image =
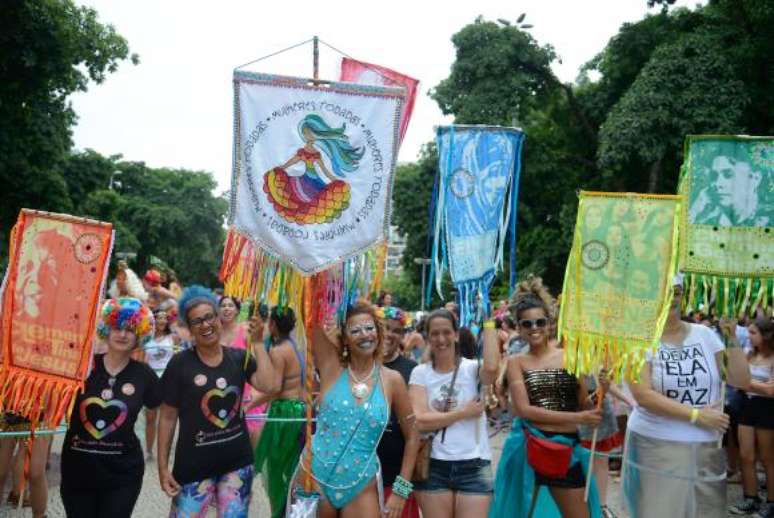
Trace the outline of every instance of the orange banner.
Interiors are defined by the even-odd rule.
[[[48,426],[57,426],[85,381],[91,358],[96,320],[113,242],[112,224],[63,215],[23,209],[11,234],[10,258],[2,298],[2,363],[0,367],[0,392],[3,410],[27,416],[35,425],[43,419]]]

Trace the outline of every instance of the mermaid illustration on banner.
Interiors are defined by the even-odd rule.
[[[299,133],[305,144],[285,163],[268,171],[265,175],[264,191],[277,212],[287,221],[299,224],[327,223],[337,219],[349,205],[351,194],[349,184],[340,179],[348,173],[356,171],[365,151],[363,147],[353,147],[349,142],[349,137],[345,134],[346,124],[338,128],[330,127],[323,118],[316,114],[309,114],[301,120],[298,127]],[[301,175],[295,176],[288,173],[287,169],[302,161],[306,171]],[[327,167],[319,148],[330,161],[332,172]],[[329,181],[323,179],[320,173]]]

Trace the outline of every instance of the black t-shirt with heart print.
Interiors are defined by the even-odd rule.
[[[64,440],[61,466],[62,484],[69,487],[89,489],[112,488],[136,483],[143,478],[145,464],[142,449],[134,428],[137,417],[142,407],[157,408],[161,402],[160,383],[157,375],[144,363],[131,359],[125,368],[113,378],[104,368],[104,354],[95,355],[93,369],[85,383],[85,390],[77,397],[70,418],[70,425]]]
[[[173,475],[178,484],[186,484],[225,474],[253,463],[253,455],[241,406],[243,386],[257,369],[256,360],[244,350],[223,346],[223,359],[217,367],[211,367],[202,362],[194,348],[176,354],[169,363],[162,377],[163,399],[165,403],[178,409],[179,431],[175,453]]]

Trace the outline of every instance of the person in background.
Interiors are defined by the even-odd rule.
[[[144,361],[154,372],[160,378],[174,354],[179,350],[179,337],[172,332],[167,311],[159,307],[153,313],[155,324],[155,329],[153,335],[142,348],[144,352]],[[155,446],[158,417],[158,409],[149,407],[145,409],[145,429],[146,460],[151,462],[154,458],[153,452]]]
[[[376,303],[377,307],[390,307],[392,304],[392,297],[391,293],[383,290],[378,295]]]
[[[125,261],[119,261],[115,278],[111,282],[110,286],[108,291],[110,298],[116,299],[120,297],[130,297],[138,299],[142,302],[146,302],[148,298],[148,294],[138,276],[130,269]]]
[[[282,380],[277,392],[269,394],[258,394],[252,404],[264,408],[269,401],[268,419],[254,453],[254,464],[256,471],[262,474],[271,507],[272,517],[277,518],[284,516],[288,490],[299,459],[305,424],[306,406],[303,399],[306,373],[304,356],[292,336],[296,323],[295,312],[290,308],[274,307],[271,312],[268,326],[271,344],[270,355],[274,367],[280,375]]]
[[[405,330],[408,323],[408,316],[401,309],[394,307],[386,307],[377,309],[376,313],[384,328],[384,339],[383,362],[384,367],[400,372],[407,388],[411,373],[418,364],[413,360],[405,357],[400,353]],[[400,473],[406,445],[397,415],[393,410],[390,414],[390,420],[384,431],[377,449],[377,453],[381,464],[383,481],[385,488],[385,497],[389,499],[392,492],[392,486]],[[419,518],[419,508],[414,494],[411,494],[404,505],[401,518]],[[408,446],[414,448],[419,447],[416,441]]]
[[[153,309],[154,309],[166,300],[175,298],[173,293],[169,290],[163,287],[161,283],[162,279],[161,273],[154,269],[149,269],[145,274],[143,278],[143,286],[148,294],[147,304]]]
[[[141,408],[154,409],[160,404],[159,378],[147,364],[131,359],[132,351],[147,342],[153,334],[154,320],[149,309],[135,298],[109,299],[103,306],[98,325],[98,332],[107,342],[107,353],[94,356],[94,366],[86,381],[84,390],[75,401],[62,451],[61,471],[62,475],[61,494],[67,518],[130,518],[141,489],[145,465],[140,442],[133,428]]]
[[[414,329],[405,334],[403,342],[404,347],[403,350],[405,355],[416,362],[420,362],[422,358],[426,348],[425,336],[424,332],[425,326],[425,321],[424,316],[417,321]]]
[[[774,397],[768,394],[768,387],[774,379],[774,324],[770,319],[758,318],[749,327],[749,338],[752,348],[749,358],[749,368],[751,379],[750,387],[742,402],[738,417],[738,433],[743,491],[743,499],[729,509],[732,514],[746,515],[758,512],[758,516],[765,518],[774,518]],[[760,502],[758,495],[758,480],[756,474],[756,460],[760,460],[765,469],[766,477],[767,500],[765,504]]]
[[[459,350],[462,358],[473,360],[476,360],[478,356],[477,351],[476,338],[471,330],[467,327],[460,327],[458,334],[458,340]]]
[[[479,387],[491,384],[497,373],[499,358],[497,339],[494,320],[485,321],[482,334],[484,346],[482,363],[462,357],[459,344],[459,330],[457,317],[444,308],[431,312],[427,318],[426,325],[431,360],[415,368],[411,373],[409,391],[415,415],[416,427],[421,433],[431,434],[426,440],[431,440],[429,476],[426,480],[415,482],[416,496],[424,518],[460,518],[485,516],[489,507],[492,491],[491,453],[484,409],[479,393]]]
[[[162,376],[163,401],[161,406],[158,436],[158,470],[161,488],[172,500],[169,518],[183,518],[206,515],[210,505],[214,504],[220,517],[247,516],[253,479],[253,456],[242,409],[242,393],[245,382],[249,382],[258,391],[272,393],[281,382],[262,343],[263,330],[253,324],[249,330],[251,352],[221,346],[221,324],[218,315],[218,303],[213,293],[204,287],[194,285],[185,289],[179,303],[180,319],[190,330],[194,346],[175,355]],[[169,469],[170,452],[178,421],[179,427],[173,470]]]
[[[622,476],[625,506],[631,518],[662,518],[666,516],[679,516],[687,518],[726,518],[726,464],[724,452],[717,444],[730,421],[722,409],[721,390],[721,366],[724,361],[724,346],[715,332],[702,325],[682,322],[680,312],[683,290],[682,275],[677,275],[673,282],[674,295],[657,352],[648,354],[639,375],[639,382],[628,383],[637,404],[627,424],[627,443]],[[725,351],[727,383],[746,390],[751,380],[745,356],[732,331]]]

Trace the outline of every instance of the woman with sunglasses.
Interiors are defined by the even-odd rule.
[[[601,419],[600,411],[583,409],[592,406],[587,400],[587,391],[584,382],[564,369],[563,351],[550,340],[549,331],[550,314],[547,304],[535,294],[527,293],[520,298],[513,307],[520,335],[528,342],[529,352],[508,357],[507,376],[514,414],[518,416],[513,423],[511,433],[504,446],[497,474],[494,500],[489,517],[530,516],[530,509],[534,507],[532,516],[556,516],[558,511],[565,518],[584,518],[600,516],[600,508],[596,490],[592,486],[587,505],[584,501],[585,476],[589,460],[588,452],[582,448],[577,430],[578,425],[598,425]],[[555,449],[563,449],[567,456],[562,458],[553,450],[538,456],[527,455],[539,442],[548,440]]]
[[[354,516],[359,518],[400,517],[406,500],[411,492],[410,476],[413,470],[416,452],[417,436],[410,418],[412,413],[407,391],[401,373],[382,366],[384,333],[373,306],[366,302],[358,302],[348,309],[342,331],[338,331],[332,323],[327,323],[325,330],[318,328],[314,330],[314,359],[320,375],[320,404],[317,420],[317,429],[312,441],[311,473],[321,495],[319,517],[326,518],[341,516]],[[395,413],[406,444],[399,474],[392,486],[392,492],[383,509],[380,508],[382,484],[380,478],[380,465],[376,450],[392,409]],[[308,460],[301,465],[308,471]]]
[[[242,409],[243,386],[247,382],[259,391],[271,393],[278,389],[280,381],[262,342],[262,330],[251,321],[249,332],[252,351],[221,346],[221,323],[218,317],[218,304],[213,292],[201,286],[192,286],[185,289],[179,303],[179,318],[190,331],[194,347],[175,355],[169,363],[162,377],[163,396],[158,435],[158,470],[162,489],[172,500],[170,518],[206,515],[209,505],[214,503],[219,517],[247,516],[253,479],[253,455]],[[173,471],[168,468],[170,450],[178,420],[179,426]]]
[[[419,365],[412,371],[409,390],[419,432],[428,434],[425,439],[431,441],[428,478],[415,482],[416,496],[424,518],[461,518],[485,516],[489,507],[492,491],[491,453],[483,403],[480,396],[480,387],[490,385],[496,377],[500,358],[495,323],[491,320],[485,322],[482,330],[484,347],[483,361],[462,358],[459,344],[459,329],[456,317],[446,309],[439,309],[428,315],[426,322],[430,362]]]
[[[661,518],[668,516],[720,518],[726,516],[726,457],[718,441],[729,425],[729,417],[724,412],[721,391],[724,356],[727,360],[726,379],[728,384],[746,390],[751,382],[746,358],[735,337],[733,322],[724,322],[727,344],[726,348],[713,330],[701,325],[681,321],[682,276],[677,275],[673,285],[674,295],[658,349],[647,356],[637,382],[629,384],[637,404],[627,425],[626,449],[622,471],[624,502],[631,518]]]

